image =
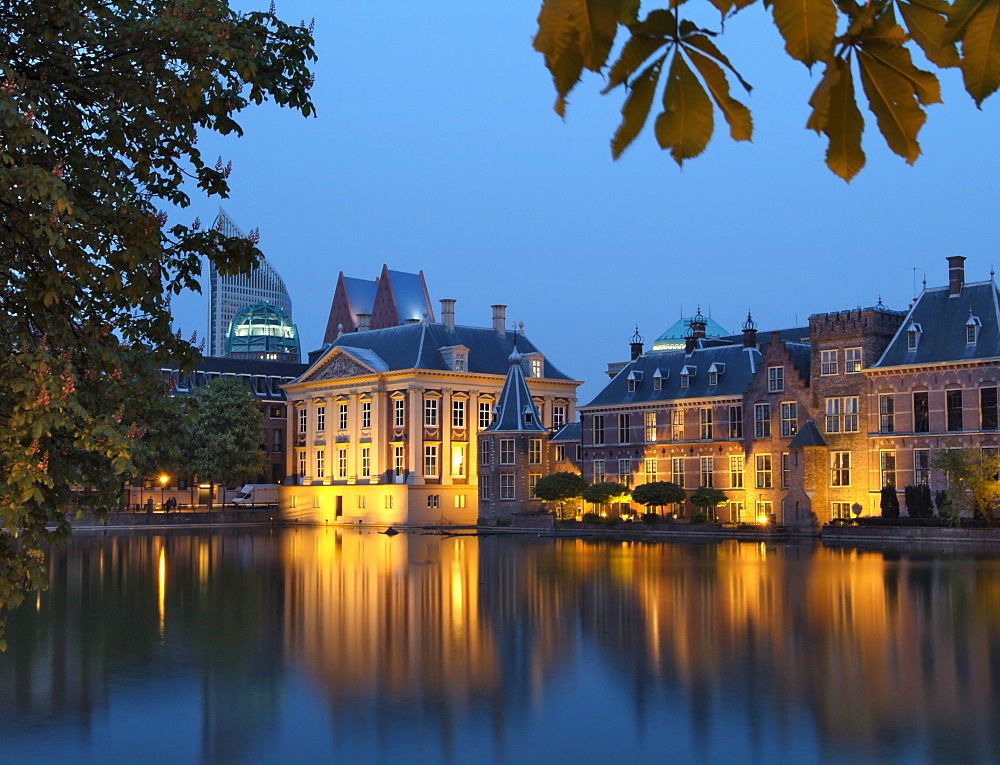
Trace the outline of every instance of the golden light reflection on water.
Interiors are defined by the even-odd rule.
[[[165,627],[167,570],[166,563],[166,551],[165,547],[160,547],[158,562],[158,603],[159,629],[162,637]]]

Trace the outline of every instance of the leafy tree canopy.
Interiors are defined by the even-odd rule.
[[[995,510],[1000,503],[1000,456],[993,454],[984,454],[981,450],[969,448],[943,449],[937,452],[930,462],[931,470],[938,470],[944,472],[948,489],[947,497],[957,514],[964,510],[969,514],[991,521],[995,518]]]
[[[708,487],[703,486],[692,492],[689,499],[691,503],[697,507],[708,508],[714,508],[726,503],[728,499],[727,495],[722,491],[716,488]]]
[[[808,101],[813,110],[805,127],[827,137],[826,165],[847,182],[866,164],[861,142],[865,121],[858,103],[866,104],[890,150],[912,164],[921,152],[917,136],[926,119],[925,106],[942,101],[937,75],[914,64],[912,53],[921,52],[935,69],[960,67],[966,90],[978,106],[1000,86],[1000,2],[994,0],[803,0],[761,0],[758,7],[769,13],[783,40],[785,53],[809,68],[820,67],[818,82]],[[652,125],[656,141],[679,164],[702,153],[713,135],[716,113],[722,116],[734,141],[751,141],[753,127],[750,109],[731,94],[733,79],[748,93],[752,90],[718,42],[727,20],[738,12],[749,13],[759,0],[709,0],[696,3],[674,2],[640,12],[640,0],[543,0],[534,46],[544,57],[557,91],[556,111],[564,116],[567,97],[586,69],[605,74],[605,93],[623,87],[622,121],[610,144],[615,159],[634,141],[646,124],[659,93],[659,107]],[[718,23],[708,29],[690,19],[706,9],[718,13]],[[616,47],[619,31],[624,31],[625,42]],[[613,49],[618,57],[609,65]]]
[[[226,274],[249,268],[259,256],[253,241],[228,238],[195,222],[169,225],[156,204],[188,205],[190,192],[227,197],[229,167],[200,155],[198,133],[242,134],[237,118],[246,107],[269,100],[310,115],[312,36],[308,29],[283,23],[272,12],[237,14],[222,0],[66,0],[45,4],[30,0],[0,0],[4,34],[0,36],[0,326],[0,605],[17,603],[26,584],[43,585],[40,547],[45,540],[64,537],[69,529],[63,513],[75,487],[94,489],[109,502],[132,467],[138,441],[145,438],[150,449],[172,436],[156,365],[168,358],[189,370],[198,352],[170,330],[169,297],[187,288],[198,289],[201,258],[206,257]]]
[[[589,486],[580,474],[569,472],[558,472],[539,478],[535,487],[535,494],[539,499],[549,502],[563,502],[582,497],[584,490]]]
[[[593,504],[605,504],[617,501],[623,501],[629,498],[630,492],[629,487],[617,482],[599,482],[586,487],[582,494],[583,499]]]
[[[632,492],[632,497],[634,501],[647,507],[658,507],[671,504],[680,504],[685,502],[687,496],[685,490],[673,482],[656,481],[643,484],[635,487]]]
[[[188,447],[190,457],[187,468],[202,481],[232,486],[250,481],[264,470],[267,462],[264,449],[265,437],[262,416],[252,392],[235,376],[216,377],[209,385],[198,389],[195,400],[196,412]]]

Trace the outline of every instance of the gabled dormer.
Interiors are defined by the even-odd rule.
[[[973,315],[970,310],[970,315],[965,324],[965,340],[967,345],[973,345],[977,342],[979,333],[982,327],[982,323],[978,316]]]
[[[923,332],[921,325],[916,322],[911,322],[906,331],[907,337],[907,350],[915,350],[919,347],[920,337]]]
[[[709,386],[714,386],[718,385],[720,375],[724,374],[725,370],[725,364],[717,362],[713,362],[710,366],[708,372],[709,377],[708,382]]]
[[[469,348],[463,345],[457,345],[439,348],[442,359],[449,369],[456,372],[467,372],[469,368],[468,362]]]
[[[694,365],[685,365],[681,368],[680,377],[680,387],[683,389],[689,388],[691,379],[696,375],[697,369]]]
[[[669,372],[664,373],[658,367],[652,375],[653,385],[653,390],[658,391],[662,390],[663,384],[663,380],[667,379]]]
[[[635,392],[641,383],[643,378],[643,371],[631,370],[627,378],[629,392]]]
[[[529,377],[534,378],[542,378],[544,375],[544,356],[537,352],[523,354],[522,359],[523,361],[525,374]]]

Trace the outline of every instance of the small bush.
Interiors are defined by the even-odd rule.
[[[710,516],[706,513],[697,513],[692,516],[689,523],[696,524],[703,524],[711,522]]]
[[[592,512],[583,513],[582,520],[584,523],[601,524],[604,520],[600,514]]]
[[[641,520],[646,523],[656,523],[660,521],[660,516],[656,513],[652,512],[642,513]]]
[[[512,519],[506,518],[508,519],[498,519],[496,523],[497,527],[510,527],[512,524]]]

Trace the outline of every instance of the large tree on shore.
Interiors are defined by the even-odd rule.
[[[42,586],[41,545],[69,533],[64,513],[74,488],[89,488],[108,501],[131,470],[138,440],[145,438],[148,448],[172,436],[163,403],[166,391],[155,370],[166,358],[189,369],[198,353],[172,331],[168,298],[184,289],[197,288],[203,256],[228,273],[249,268],[259,256],[253,241],[229,238],[194,221],[170,225],[158,205],[188,206],[191,192],[227,197],[228,165],[200,155],[198,133],[242,134],[237,118],[246,107],[269,100],[311,115],[311,30],[282,23],[273,12],[238,14],[223,0],[106,0],[102,2],[0,0],[0,379],[0,606],[17,604],[26,585]]]
[[[932,70],[960,68],[966,90],[978,107],[1000,87],[1000,0],[760,0],[717,0],[645,4],[640,11],[640,0],[543,0],[534,45],[544,55],[557,91],[556,111],[564,117],[567,97],[586,69],[605,74],[604,93],[623,88],[622,123],[610,142],[615,159],[638,137],[654,109],[653,130],[657,142],[679,164],[702,153],[714,133],[716,112],[722,116],[734,141],[751,141],[753,127],[750,109],[731,94],[731,82],[737,82],[747,94],[752,90],[725,49],[726,22],[738,13],[769,12],[790,57],[820,74],[808,103],[812,110],[805,127],[827,138],[826,165],[839,176],[849,181],[866,164],[861,142],[865,121],[858,103],[868,108],[889,149],[912,164],[922,152],[917,138],[926,118],[925,107],[942,101],[937,75],[914,64],[912,53],[926,59]],[[717,23],[703,21],[717,15]]]

